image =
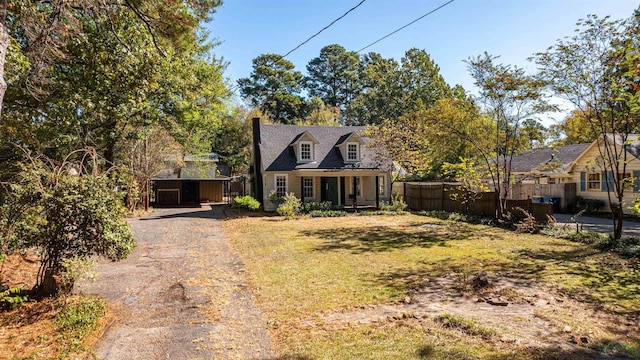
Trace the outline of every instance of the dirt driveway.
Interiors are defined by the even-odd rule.
[[[201,208],[159,209],[150,215],[129,221],[139,247],[125,260],[117,263],[101,262],[97,265],[98,281],[79,283],[75,292],[98,295],[108,300],[114,312],[114,320],[98,344],[97,355],[103,359],[263,359],[273,357],[265,320],[255,305],[251,294],[242,279],[243,265],[237,256],[231,252],[220,225],[222,208],[206,206]]]

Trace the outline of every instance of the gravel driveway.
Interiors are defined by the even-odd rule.
[[[129,221],[138,245],[137,249],[126,259],[117,263],[101,262],[97,265],[98,281],[77,283],[76,292],[98,295],[108,300],[114,310],[114,321],[101,338],[96,351],[99,358],[110,359],[264,359],[273,357],[265,320],[253,301],[251,293],[242,279],[243,265],[237,256],[231,252],[220,225],[222,208],[206,206],[201,208],[157,209],[151,215]]]

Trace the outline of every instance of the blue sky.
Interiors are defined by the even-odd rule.
[[[442,75],[450,85],[460,84],[468,91],[475,92],[472,80],[463,61],[486,51],[493,55],[500,55],[499,62],[520,66],[531,72],[536,68],[526,60],[534,53],[543,50],[555,43],[557,39],[572,35],[577,20],[589,14],[610,15],[613,19],[628,18],[639,4],[629,0],[455,0],[454,2],[405,29],[365,50],[379,53],[385,57],[400,60],[405,51],[413,47],[426,50],[440,67]],[[234,84],[237,79],[249,76],[252,69],[252,59],[263,53],[284,54],[356,5],[361,0],[227,0],[218,10],[208,28],[212,36],[222,43],[213,52],[228,62],[226,77]],[[287,57],[303,73],[308,62],[319,54],[321,48],[330,44],[340,44],[348,50],[356,51],[446,2],[448,0],[366,0],[361,6]]]

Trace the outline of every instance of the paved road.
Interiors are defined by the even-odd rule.
[[[583,229],[603,233],[613,233],[613,224],[611,218],[601,218],[584,216],[580,216],[577,221],[583,224]],[[625,219],[623,222],[623,235],[640,236],[640,222],[633,221]],[[564,214],[553,214],[559,223],[576,224],[571,219],[572,215]]]
[[[103,359],[267,359],[273,356],[265,320],[255,305],[250,292],[242,279],[243,265],[237,256],[231,252],[220,225],[222,213],[220,208],[204,208],[159,209],[147,217],[129,220],[139,247],[128,258],[118,263],[102,262],[97,265],[98,281],[79,283],[76,291],[100,296],[107,299],[113,308],[115,321],[101,338],[96,354]]]

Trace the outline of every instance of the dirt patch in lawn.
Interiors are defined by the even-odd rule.
[[[570,358],[581,359],[585,355],[600,356],[604,354],[601,350],[616,349],[615,344],[631,342],[640,337],[640,330],[637,318],[617,316],[601,311],[596,307],[579,302],[554,289],[531,280],[479,274],[462,280],[458,273],[429,279],[423,285],[400,300],[392,303],[379,305],[366,305],[329,312],[322,312],[301,320],[298,326],[302,330],[312,330],[316,328],[335,330],[357,325],[383,326],[391,322],[414,321],[432,321],[438,316],[445,314],[467,319],[495,332],[490,340],[514,346],[519,349],[554,349],[565,354],[571,354]],[[620,354],[619,346],[614,355],[632,356],[636,354]]]

